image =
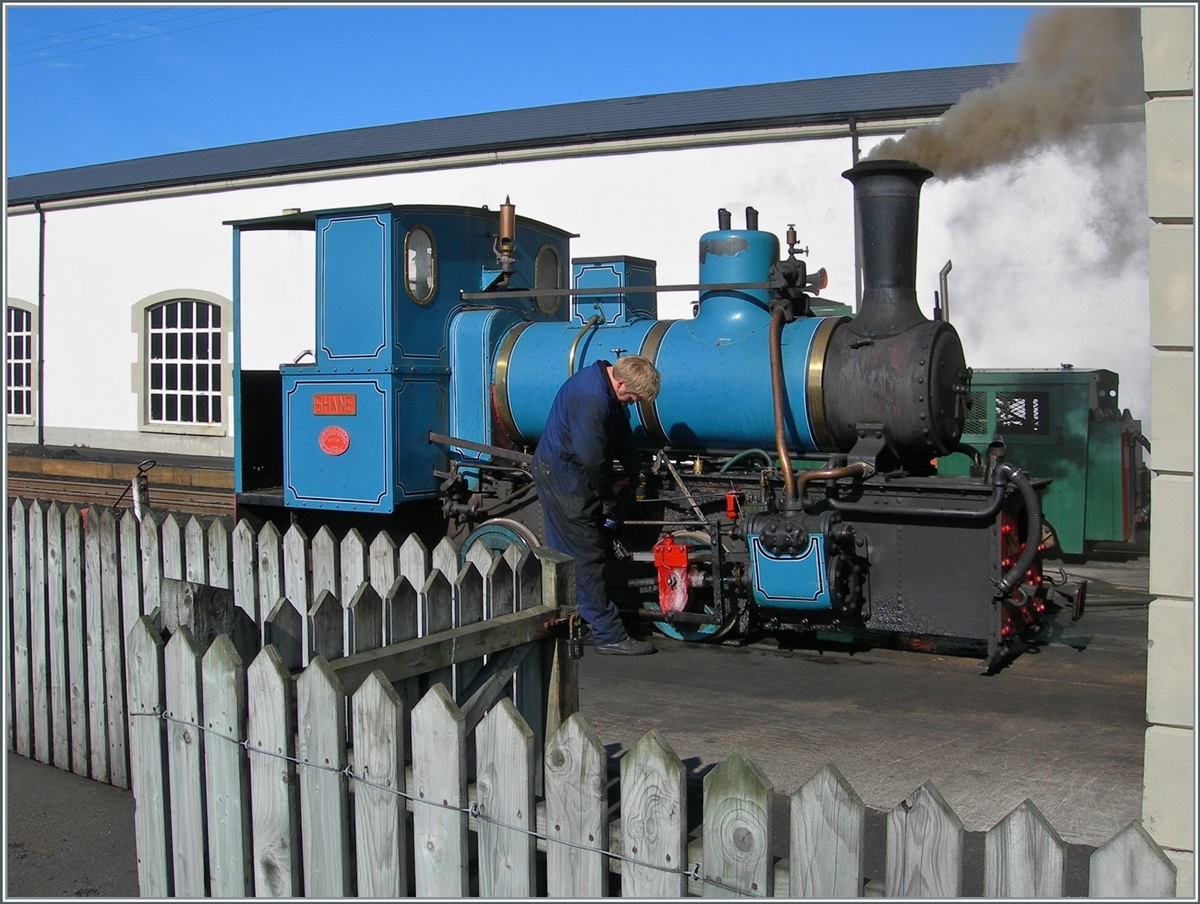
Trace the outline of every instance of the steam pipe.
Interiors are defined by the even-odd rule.
[[[952,261],[948,259],[946,263],[939,273],[939,282],[941,293],[941,307],[942,311],[941,318],[944,322],[950,323],[948,293],[948,275],[952,269]]]
[[[1039,499],[1032,484],[1022,471],[1010,463],[1002,462],[997,466],[993,475],[993,483],[1002,482],[1011,482],[1017,487],[1026,505],[1027,521],[1026,539],[1022,552],[1017,561],[1002,578],[998,585],[998,590],[1004,595],[1011,593],[1019,584],[1036,556],[1040,542],[1042,525],[1042,512]]]
[[[875,470],[868,462],[859,461],[839,468],[806,470],[799,475],[796,482],[796,497],[802,501],[804,496],[804,490],[808,482],[815,480],[834,480],[857,475],[865,479],[875,474]]]
[[[786,498],[789,503],[794,501],[796,497],[792,468],[786,441],[783,408],[784,410],[781,340],[782,329],[785,313],[780,307],[773,312],[770,323],[769,342],[772,398],[773,407],[776,451],[780,461],[785,489]]]

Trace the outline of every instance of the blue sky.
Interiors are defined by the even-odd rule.
[[[486,6],[129,6],[6,6],[5,164],[8,176],[111,161],[350,128],[584,100],[876,72],[1014,61],[1020,34],[1034,7],[779,6]]]

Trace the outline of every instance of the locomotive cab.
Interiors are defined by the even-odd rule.
[[[311,235],[315,308],[309,361],[283,363],[275,370],[240,368],[240,344],[235,340],[235,486],[240,506],[265,518],[302,510],[391,516],[413,501],[436,501],[452,450],[428,443],[429,433],[487,432],[475,423],[487,409],[486,354],[477,334],[500,331],[516,321],[562,320],[566,314],[558,298],[501,301],[480,312],[460,299],[463,288],[477,291],[501,285],[558,290],[566,281],[570,233],[523,217],[514,243],[500,251],[503,211],[432,205],[380,205],[371,207],[286,213],[282,216],[232,222],[235,238],[235,313],[255,300],[238,278],[242,238],[245,233],[284,230]],[[465,316],[481,321],[469,337],[451,327]]]

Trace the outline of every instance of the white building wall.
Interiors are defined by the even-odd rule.
[[[732,210],[734,227],[741,227],[746,205],[760,210],[760,227],[780,235],[794,222],[811,268],[825,267],[831,277],[826,297],[854,304],[852,186],[839,175],[852,164],[849,138],[824,138],[541,160],[240,189],[49,211],[47,215],[46,362],[46,442],[230,455],[231,438],[138,433],[137,344],[129,313],[138,301],[165,290],[198,290],[232,297],[231,230],[221,221],[275,215],[288,208],[314,209],[380,203],[440,203],[497,207],[509,195],[521,214],[577,232],[571,255],[626,254],[655,259],[660,283],[691,283],[697,279],[697,239],[715,227],[718,207]],[[1112,253],[1111,233],[1126,211],[1110,197],[1122,174],[1080,164],[1078,155],[1054,150],[968,180],[927,183],[922,200],[917,295],[930,315],[940,268],[951,258],[952,319],[963,336],[968,363],[976,367],[1104,367],[1122,375],[1122,404],[1149,420],[1149,364],[1139,349],[1149,343],[1144,202],[1136,189],[1125,194],[1141,205],[1119,256]],[[290,360],[313,344],[312,249],[309,237],[248,237],[244,253],[243,367],[264,369]],[[9,267],[13,283],[36,286],[37,252],[25,239],[9,246]],[[686,317],[695,296],[660,296],[660,317]],[[26,231],[37,215],[17,217]],[[254,253],[269,251],[269,265]]]
[[[1143,8],[1141,15],[1145,86],[1149,97],[1146,114],[1148,213],[1154,224],[1151,232],[1152,400],[1155,416],[1151,440],[1155,451],[1152,486],[1150,592],[1156,596],[1150,607],[1148,631],[1147,714],[1142,822],[1177,867],[1177,896],[1196,899],[1194,860],[1196,815],[1195,696],[1196,665],[1195,582],[1195,272],[1196,250],[1194,228],[1195,108],[1194,104],[1195,8]]]
[[[5,296],[16,298],[34,305],[38,300],[38,269],[39,219],[36,212],[8,216],[5,225],[8,260],[12,263],[19,263],[19,267],[5,267]]]

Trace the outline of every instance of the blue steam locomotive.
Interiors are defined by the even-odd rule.
[[[937,476],[935,460],[959,450],[972,381],[955,328],[921,314],[915,288],[918,201],[928,171],[902,161],[871,160],[843,174],[854,184],[864,286],[858,314],[819,301],[825,271],[809,272],[789,226],[786,253],[748,207],[745,229],[734,229],[727,210],[699,241],[699,279],[695,286],[657,286],[654,261],[626,256],[570,260],[568,232],[521,216],[508,201],[498,209],[390,204],[235,221],[235,309],[239,302],[240,233],[257,230],[308,230],[316,247],[315,361],[267,371],[242,370],[235,357],[236,487],[240,511],[262,518],[389,519],[413,527],[448,525],[498,548],[538,543],[542,521],[528,466],[556,391],[570,375],[598,360],[636,353],[651,359],[663,377],[659,397],[632,407],[631,422],[646,457],[636,496],[611,518],[615,559],[605,578],[623,611],[683,640],[715,639],[754,628],[870,632],[952,638],[985,647],[990,670],[1041,630],[1053,606],[1068,605],[1082,615],[1084,585],[1052,586],[1041,577],[1039,483],[1005,461],[1001,442],[973,455],[969,475]],[[694,318],[656,320],[657,292],[698,292]]]

